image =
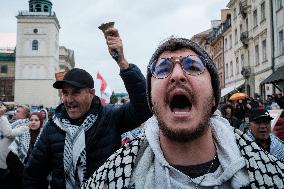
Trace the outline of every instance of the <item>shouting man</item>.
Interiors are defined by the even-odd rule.
[[[155,115],[145,123],[145,135],[127,144],[111,156],[93,175],[82,188],[133,188],[137,189],[150,188],[172,189],[177,188],[240,188],[244,187],[259,188],[283,188],[284,165],[273,156],[266,153],[247,136],[230,126],[227,120],[213,114],[217,108],[220,98],[220,89],[217,69],[208,54],[196,44],[188,39],[180,38],[171,38],[158,47],[151,59],[148,68],[147,81],[148,102]]]

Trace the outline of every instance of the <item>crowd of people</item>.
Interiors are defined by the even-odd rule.
[[[254,99],[255,98],[248,98],[240,100],[228,101],[226,102],[228,103],[220,103],[218,110],[219,115],[225,118],[229,121],[230,125],[244,132],[248,131],[249,127],[249,115],[253,112],[251,111],[256,109],[271,110],[282,110],[284,109],[284,97],[280,94],[276,94],[272,95],[268,95],[266,100],[262,100],[262,99],[258,97]],[[282,112],[274,127],[273,128],[272,132],[283,141],[284,141],[284,111],[282,111]]]
[[[200,46],[188,39],[171,37],[158,46],[150,60],[145,78],[137,66],[128,62],[124,56],[122,41],[116,28],[111,27],[105,30],[106,41],[110,55],[116,54],[114,58],[120,70],[120,74],[129,95],[129,101],[119,105],[102,105],[94,89],[94,80],[86,70],[74,68],[67,72],[63,79],[55,82],[52,87],[61,90],[61,103],[55,110],[53,116],[49,117],[47,110],[29,113],[29,108],[23,105],[18,106],[10,123],[5,115],[6,107],[2,104],[0,108],[0,148],[0,188],[30,189],[47,188],[55,189],[96,188],[164,188],[284,188],[284,126],[282,116],[272,130],[271,125],[272,117],[267,110],[283,108],[283,97],[274,95],[265,102],[249,98],[224,104],[220,102],[220,87],[218,72],[211,58]]]

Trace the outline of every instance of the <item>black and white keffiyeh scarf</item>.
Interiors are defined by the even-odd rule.
[[[97,118],[97,115],[89,114],[85,119],[81,125],[72,125],[69,120],[65,119],[61,119],[57,117],[53,118],[56,125],[66,132],[65,142],[64,149],[64,168],[66,184],[66,189],[80,188],[80,187],[86,179],[86,160],[85,137],[85,133],[95,122]]]
[[[29,119],[19,119],[11,123],[12,128],[16,128],[20,126],[28,126],[29,122]]]
[[[13,141],[9,147],[9,148],[14,154],[18,156],[19,160],[24,164],[25,164],[25,160],[28,154],[30,146],[31,140],[31,135],[29,130],[27,130],[21,135],[16,137],[14,141]],[[41,128],[40,132],[37,137],[36,142],[38,141],[40,134],[42,130]]]
[[[92,189],[115,188],[128,188],[130,181],[132,172],[135,165],[136,157],[138,156],[138,152],[143,154],[148,144],[147,140],[145,136],[139,136],[139,137],[131,141],[123,146],[108,158],[108,160],[99,168],[95,172],[84,184],[81,189]],[[250,185],[245,188],[257,189],[262,188],[284,188],[284,164],[278,160],[278,159],[264,151],[248,136],[235,128],[235,139],[243,157],[245,158],[247,170],[249,175]]]

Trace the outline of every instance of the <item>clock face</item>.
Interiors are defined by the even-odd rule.
[[[38,29],[34,29],[33,31],[35,34],[38,33]]]

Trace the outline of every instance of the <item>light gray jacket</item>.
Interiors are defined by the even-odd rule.
[[[264,188],[284,188],[284,164],[274,157],[261,149],[251,138],[240,131],[229,126],[228,121],[218,116],[211,117],[211,124],[213,136],[216,138],[218,156],[220,163],[219,168],[213,173],[206,174],[204,180],[203,176],[193,179],[182,173],[171,166],[165,159],[159,145],[159,131],[156,118],[154,116],[146,122],[146,137],[138,138],[123,146],[112,155],[108,159],[89,179],[81,188],[88,188],[98,189],[107,188],[128,188],[132,189],[149,188],[183,188],[188,189],[197,187],[194,183],[198,183],[203,180],[197,188],[235,188],[246,187],[255,189]]]
[[[134,170],[133,174],[130,181],[130,186],[134,184],[136,189],[149,188],[173,189],[184,188],[195,188],[195,185],[200,183],[199,188],[212,188],[216,187],[221,188],[238,188],[249,185],[249,178],[244,157],[242,157],[241,153],[234,139],[233,141],[234,135],[233,128],[229,126],[228,122],[222,118],[218,119],[214,118],[211,119],[211,124],[213,135],[216,140],[217,151],[220,164],[219,168],[213,173],[212,173],[192,179],[178,170],[172,167],[166,160],[160,147],[159,134],[159,129],[157,121],[155,117],[152,117],[146,124],[146,128],[145,132],[149,145],[145,150],[142,156],[137,158],[138,163]]]
[[[20,135],[26,131],[28,130],[28,126],[26,125],[19,126],[15,128],[12,128],[6,116],[4,115],[0,117],[0,136],[1,134],[0,141],[0,168],[5,169],[7,168],[6,159],[7,155],[10,150],[8,148],[15,138],[15,137]]]

